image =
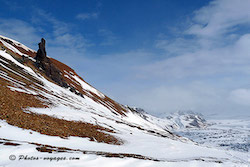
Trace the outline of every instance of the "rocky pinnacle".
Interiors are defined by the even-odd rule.
[[[38,44],[39,48],[36,55],[36,59],[38,63],[42,61],[46,58],[47,54],[46,56],[45,43],[46,43],[44,38],[42,38],[40,43]]]

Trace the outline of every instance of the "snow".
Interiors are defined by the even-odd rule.
[[[3,36],[1,34],[0,37],[11,41],[17,46],[21,47],[27,51],[30,51],[35,52],[35,51],[31,49],[17,41]],[[2,40],[1,41],[2,43]]]
[[[14,52],[20,55],[24,54],[20,52],[20,51],[10,44],[2,40],[0,40],[3,44],[5,46]]]
[[[150,122],[143,119],[139,116],[131,112],[127,112],[126,115],[126,116],[128,116],[123,119],[133,124],[136,124],[143,127],[156,129],[158,130],[162,130],[162,128],[161,128],[155,124],[150,123]]]
[[[31,91],[31,90],[24,88],[26,87],[21,86],[19,86],[23,88],[20,88],[8,86],[6,87],[10,88],[11,91],[16,91],[20,92],[34,95],[38,95],[35,91]]]
[[[8,76],[9,75],[1,71],[0,76],[2,78],[14,84],[15,85],[20,85],[18,86],[27,85],[24,83],[19,81],[12,78]]]
[[[202,115],[190,111],[184,112],[180,112],[180,111],[173,113],[170,115],[166,117],[160,118],[162,117],[156,117],[146,113],[143,109],[138,108],[134,108],[135,111],[137,111],[137,113],[136,115],[141,117],[147,122],[151,122],[151,123],[160,127],[163,129],[174,131],[173,130],[183,129],[190,128],[188,129],[195,128],[204,128],[208,126],[208,124]]]
[[[208,146],[212,147],[211,146],[220,148],[240,151],[245,152],[250,152],[250,120],[248,119],[232,119],[228,120],[208,120],[208,121],[211,126],[201,129],[180,129],[176,131],[179,135],[188,137],[189,138],[199,143]]]
[[[127,166],[138,163],[138,165],[142,164],[150,166],[158,166],[171,165],[175,166],[182,165],[190,166],[194,165],[221,166],[232,166],[236,164],[239,166],[247,166],[247,161],[243,159],[246,159],[250,157],[245,154],[231,151],[227,152],[220,150],[210,148],[202,147],[195,145],[187,144],[172,140],[154,136],[141,133],[139,130],[133,129],[132,130],[133,135],[123,134],[128,142],[121,146],[112,146],[107,144],[91,142],[86,138],[72,137],[65,139],[53,136],[46,136],[30,130],[23,130],[20,128],[14,127],[9,125],[3,121],[0,121],[0,138],[7,138],[11,140],[15,140],[21,143],[26,143],[24,146],[9,147],[0,145],[0,152],[3,151],[5,156],[0,156],[0,165],[7,164],[19,165],[23,163],[32,163],[28,161],[17,161],[13,162],[6,158],[10,155],[15,155],[26,154],[30,156],[52,156],[64,157],[62,156],[71,157],[80,157],[81,161],[77,161],[75,165],[82,165],[82,163],[90,164],[88,166],[97,166],[99,161],[104,161],[103,165],[107,165],[113,164],[117,166]],[[26,141],[33,142],[55,146],[64,147],[83,150],[102,151],[118,153],[128,153],[139,154],[160,159],[162,162],[147,161],[129,158],[122,159],[116,158],[109,158],[99,157],[95,155],[82,155],[82,153],[68,153],[52,154],[40,153],[35,150],[34,146],[27,145]],[[216,160],[223,160],[222,164],[215,163]],[[200,158],[207,160],[207,162],[197,161]],[[73,165],[74,161],[67,161],[68,164]],[[42,161],[38,163],[47,164],[48,162],[46,161]],[[58,164],[65,165],[65,161]],[[88,158],[92,156],[92,160]],[[51,161],[48,165],[52,165]]]
[[[31,68],[24,65],[20,63],[5,51],[0,50],[0,56],[1,56],[11,61],[17,65],[24,69],[31,74],[34,74],[34,72]]]
[[[6,64],[10,64],[9,63],[1,59],[0,60],[0,61]]]
[[[63,71],[68,75],[63,75],[66,77],[71,80],[71,81],[77,83],[75,84],[82,85],[80,86],[84,89],[82,90],[86,90],[95,94],[102,98],[105,98],[105,95],[103,94],[102,93],[91,86],[78,77],[79,76],[74,75],[74,73],[70,71],[69,72],[65,70]],[[92,96],[91,94],[88,95]]]
[[[6,42],[5,41],[0,39],[0,40],[3,44],[5,46],[14,52],[22,56],[24,56],[29,59],[35,62],[35,59],[26,54],[25,54],[21,52],[16,48],[10,44]],[[16,42],[17,43],[14,42],[17,46],[21,47],[26,50],[29,51],[36,52],[32,50],[27,47]],[[1,38],[1,34],[0,36]]]
[[[105,96],[100,92],[86,83],[83,81],[77,76],[72,76],[75,80],[81,84],[82,88],[91,92],[97,95],[102,98],[105,98]]]
[[[43,166],[52,167],[63,167],[67,166],[74,167],[132,167],[130,166],[141,167],[184,167],[182,166],[189,167],[201,166],[210,167],[234,167],[231,163],[220,164],[211,162],[193,161],[184,162],[157,162],[146,160],[142,160],[130,158],[109,158],[93,155],[88,155],[80,153],[51,153],[53,154],[45,153],[40,153],[36,151],[36,147],[34,145],[24,144],[22,142],[22,145],[14,148],[10,148],[6,146],[0,146],[0,155],[4,155],[0,157],[0,165],[5,167],[28,166],[45,167]],[[21,155],[26,155],[30,157],[39,157],[39,160],[27,160],[19,159]],[[44,160],[44,158],[50,158],[63,159],[65,156],[66,160]],[[10,155],[14,155],[18,158],[12,161],[8,159]],[[237,164],[237,167],[247,167],[247,165]],[[68,160],[71,158],[79,158],[79,160]]]
[[[6,146],[0,143],[0,166],[88,166],[115,166],[203,166],[248,166],[250,157],[247,153],[230,150],[224,150],[207,146],[202,146],[185,138],[174,135],[164,129],[170,130],[171,121],[156,118],[146,114],[146,119],[139,115],[127,109],[126,116],[114,114],[112,109],[107,107],[101,103],[96,102],[92,99],[86,96],[83,98],[77,95],[65,88],[59,86],[49,81],[42,76],[36,73],[29,67],[25,66],[17,61],[10,55],[3,51],[0,51],[0,55],[16,64],[37,80],[43,83],[44,85],[36,84],[40,89],[32,87],[26,89],[21,83],[4,72],[0,72],[0,77],[12,82],[14,86],[9,86],[10,90],[31,94],[41,95],[47,98],[47,101],[53,104],[48,108],[26,108],[24,112],[31,112],[39,114],[44,114],[61,119],[73,121],[81,121],[98,125],[114,130],[116,133],[108,133],[125,142],[123,145],[112,145],[104,143],[99,143],[91,141],[87,138],[75,137],[70,137],[65,139],[55,136],[44,135],[31,130],[27,130],[12,126],[8,124],[4,121],[0,119],[0,140],[5,139],[12,140],[22,145],[19,146]],[[72,149],[77,149],[91,151],[99,151],[113,153],[123,153],[136,154],[160,160],[160,162],[149,160],[143,160],[132,158],[109,158],[95,155],[83,154],[78,152],[64,153],[53,153],[51,154],[38,152],[35,145],[29,144],[31,142],[60,147],[66,147]],[[35,161],[13,161],[9,160],[9,155],[14,155],[18,156],[23,154],[41,157],[51,156],[62,157],[80,157],[79,161],[66,161],[52,162],[43,160]],[[104,99],[105,95],[89,85],[71,72],[66,75],[72,78],[80,84],[84,90],[94,93]],[[22,74],[12,70],[2,64],[0,65],[10,72],[17,73],[26,79]]]
[[[1,63],[0,64],[0,65],[9,71],[17,75],[18,75],[27,80],[30,80],[19,73],[7,67]]]

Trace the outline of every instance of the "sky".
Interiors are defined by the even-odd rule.
[[[112,0],[76,0],[72,1],[60,0],[27,0],[17,1],[0,0],[0,34],[16,40],[35,50],[39,49],[37,45],[42,36],[47,40],[47,52],[48,56],[55,58],[70,66],[88,82],[96,88],[120,103],[142,108],[147,112],[154,115],[163,116],[173,112],[190,110],[201,113],[206,116],[221,117],[250,116],[250,4],[250,0],[132,0]]]

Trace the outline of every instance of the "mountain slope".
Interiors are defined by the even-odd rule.
[[[38,53],[16,41],[2,36],[0,36],[0,79],[1,91],[0,96],[1,102],[0,119],[0,150],[4,149],[14,155],[20,155],[21,150],[31,150],[26,153],[30,155],[43,156],[38,152],[52,152],[57,155],[62,151],[64,156],[72,154],[82,157],[79,163],[83,163],[84,159],[83,153],[88,155],[93,154],[96,160],[98,156],[111,157],[143,159],[149,161],[138,162],[154,166],[174,163],[174,165],[186,162],[190,162],[190,164],[204,162],[211,165],[223,163],[225,165],[229,165],[236,164],[244,166],[247,162],[247,155],[243,153],[233,152],[228,153],[222,150],[204,147],[198,145],[185,138],[178,136],[171,132],[171,128],[164,128],[153,122],[143,118],[137,112],[114,101],[93,87],[76,74],[75,71],[66,65],[45,55],[45,41],[40,41]],[[13,165],[7,155],[0,158],[0,165]],[[105,159],[108,162],[113,160]],[[190,155],[190,151],[195,152]]]

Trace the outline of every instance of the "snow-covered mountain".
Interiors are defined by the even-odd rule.
[[[174,113],[173,113],[169,116],[168,116],[164,119],[168,119],[172,121],[173,121],[174,124],[178,126],[179,129],[184,128],[204,128],[208,126],[208,124],[204,117],[201,114],[190,111],[184,111],[186,112],[179,111]]]
[[[203,126],[204,121],[199,117],[193,116],[177,115],[167,119],[158,119],[148,114],[143,114],[129,107],[124,106],[111,99],[89,84],[83,79],[72,69],[66,65],[52,58],[47,56],[45,40],[42,38],[37,52],[16,41],[0,35],[0,166],[76,166],[101,166],[112,166],[198,166],[213,166],[217,165],[224,166],[247,166],[249,157],[247,154],[233,151],[227,151],[214,148],[204,147],[184,137],[174,134],[171,130],[177,127],[188,127]]]
[[[156,117],[149,114],[142,109],[140,108],[130,108],[130,110],[132,110],[136,113],[141,117],[146,120],[154,124],[155,124],[164,129],[171,130],[187,129],[194,128],[204,128],[208,126],[210,126],[209,125],[202,115],[200,113],[196,113],[191,111],[180,111],[173,113],[169,114],[171,115],[160,117]]]

